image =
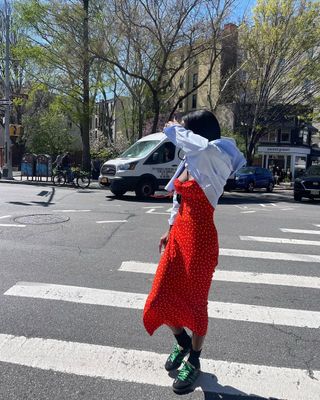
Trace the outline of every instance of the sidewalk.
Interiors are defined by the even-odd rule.
[[[32,180],[29,176],[29,180],[26,176],[21,177],[20,171],[14,171],[13,174],[13,180],[6,179],[2,178],[0,178],[0,183],[19,184],[31,185],[40,186],[54,186],[50,178],[49,177],[47,182],[46,178],[42,178],[42,180],[38,180],[39,178]],[[93,189],[106,190],[105,188],[101,188],[97,180],[93,181],[92,180],[88,189]],[[64,186],[72,188],[73,186],[69,184],[68,184]]]

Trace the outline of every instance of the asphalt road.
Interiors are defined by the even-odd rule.
[[[162,327],[151,338],[145,333],[141,320],[141,305],[151,286],[155,265],[159,261],[158,238],[165,232],[171,204],[166,200],[139,201],[131,194],[117,200],[107,191],[20,185],[0,183],[0,400],[72,400],[175,399],[170,386],[172,380],[164,371],[162,361],[171,350],[173,340],[166,328]],[[208,335],[203,353],[203,374],[197,391],[182,397],[186,399],[229,399],[280,398],[290,400],[320,398],[320,295],[320,203],[308,201],[297,203],[293,201],[291,192],[283,190],[272,193],[225,193],[215,213],[221,251],[219,265],[209,298],[211,313]]]

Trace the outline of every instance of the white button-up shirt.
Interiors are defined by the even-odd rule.
[[[170,141],[185,152],[185,158],[179,165],[175,174],[165,188],[168,191],[174,191],[174,181],[182,172],[186,168],[197,182],[204,192],[210,203],[215,208],[221,195],[222,195],[226,182],[229,176],[247,163],[243,155],[236,146],[235,141],[231,138],[222,138],[210,142],[205,138],[192,132],[177,124],[165,128],[164,132]],[[172,211],[169,220],[169,225],[173,224],[179,208],[179,204],[176,198],[176,194],[174,194]]]

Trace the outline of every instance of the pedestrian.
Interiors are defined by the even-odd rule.
[[[54,162],[53,161],[53,166],[58,169],[62,168],[61,167],[61,164],[63,156],[63,154],[58,154]]]
[[[173,390],[177,393],[184,393],[191,390],[200,372],[200,357],[208,325],[207,301],[213,274],[218,261],[219,246],[217,233],[214,223],[214,211],[228,177],[246,163],[242,154],[237,148],[233,139],[220,137],[220,126],[215,116],[210,111],[202,110],[189,113],[182,120],[181,125],[175,121],[167,122],[164,132],[170,141],[185,152],[185,158],[178,167],[176,173],[166,187],[168,191],[174,191],[172,212],[169,221],[169,231],[161,237],[159,247],[160,252],[164,248],[151,289],[144,308],[143,321],[147,331],[151,336],[157,328],[164,324],[170,328],[177,341],[165,364],[165,369],[169,371],[177,369],[184,363],[173,383]],[[185,327],[192,331],[192,337],[186,332]],[[189,354],[187,362],[182,360]]]
[[[67,177],[67,181],[70,182],[72,182],[72,173],[71,166],[72,162],[71,160],[71,156],[69,152],[66,152],[62,158],[61,162],[61,166],[64,171],[65,171]]]

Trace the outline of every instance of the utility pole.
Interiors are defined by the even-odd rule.
[[[9,127],[10,121],[10,62],[10,7],[7,0],[4,1],[5,13],[5,39],[6,44],[5,53],[5,98],[6,102],[5,109],[5,129],[4,152],[4,158],[3,177],[7,179],[13,179],[12,169],[11,146],[10,131]]]

